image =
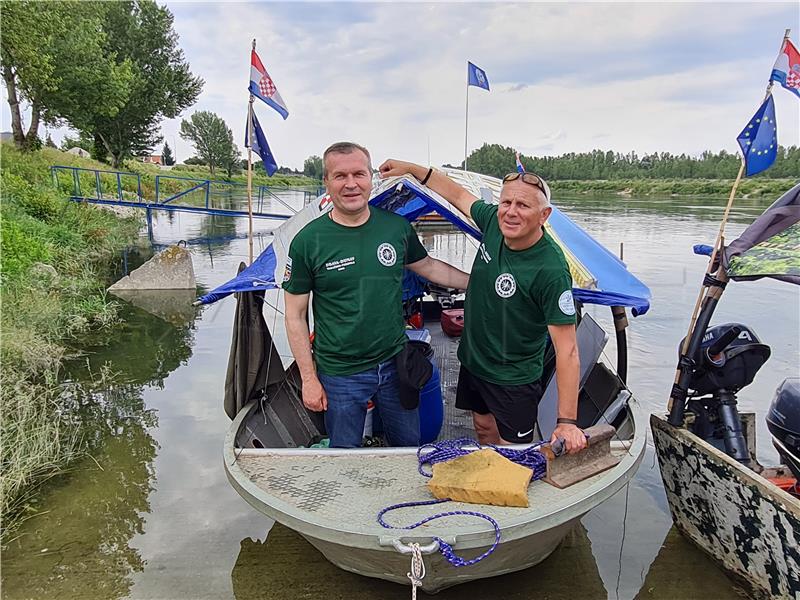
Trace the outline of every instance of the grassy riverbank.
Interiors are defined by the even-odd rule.
[[[694,196],[725,197],[729,196],[734,180],[722,179],[641,179],[623,180],[612,179],[610,180],[556,180],[548,182],[555,193],[562,191],[574,193],[596,193],[647,196]],[[775,199],[797,183],[797,179],[748,178],[741,181],[737,190],[737,197],[750,198],[764,197]]]
[[[0,400],[3,414],[0,436],[3,450],[0,494],[2,498],[3,538],[13,528],[37,484],[57,472],[81,451],[79,428],[61,417],[60,399],[62,392],[58,371],[65,352],[63,345],[69,338],[89,330],[111,326],[115,322],[117,305],[105,296],[107,267],[120,250],[135,241],[140,225],[139,219],[123,219],[92,206],[70,203],[53,188],[49,168],[53,163],[101,169],[103,165],[49,148],[28,154],[19,153],[10,144],[2,144],[0,175],[1,192],[2,240],[0,299],[2,303],[0,354],[2,365]]]

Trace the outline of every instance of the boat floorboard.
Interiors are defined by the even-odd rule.
[[[429,501],[432,497],[427,485],[429,479],[419,474],[416,454],[326,456],[322,453],[303,455],[280,455],[265,452],[256,456],[243,453],[237,460],[239,468],[269,499],[268,503],[282,512],[311,523],[321,524],[343,531],[365,534],[386,535],[391,533],[376,522],[377,513],[387,506],[410,501]],[[536,520],[575,504],[604,487],[603,479],[614,480],[619,476],[613,473],[619,467],[597,475],[564,489],[558,489],[542,481],[533,482],[528,489],[529,508],[505,507],[449,502],[441,507],[423,506],[403,508],[387,516],[387,522],[397,526],[407,526],[438,512],[465,510],[482,512],[496,519],[503,528]],[[491,525],[485,521],[471,516],[454,516],[429,523],[411,532],[408,536],[448,535],[491,531]]]
[[[431,334],[431,344],[440,375],[443,401],[444,405],[444,416],[442,428],[439,435],[439,439],[452,439],[467,438],[476,439],[470,411],[456,409],[455,404],[460,363],[457,357],[457,352],[460,338],[450,338],[442,330],[439,322],[426,321],[425,326]]]

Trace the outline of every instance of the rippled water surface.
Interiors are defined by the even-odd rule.
[[[295,533],[254,512],[229,486],[222,465],[221,447],[229,422],[222,409],[222,394],[235,304],[233,298],[195,311],[179,296],[141,306],[125,305],[125,324],[111,337],[81,341],[82,356],[70,365],[70,377],[79,382],[108,368],[115,383],[110,391],[76,394],[77,411],[85,421],[92,454],[46,488],[36,516],[27,520],[2,556],[2,594],[4,598],[238,598],[409,598],[409,588],[340,571]],[[709,560],[673,530],[652,446],[651,442],[634,482],[592,512],[545,563],[525,571],[446,590],[438,598],[739,598],[741,593]],[[622,249],[626,263],[653,291],[651,312],[632,321],[629,330],[629,384],[645,412],[663,412],[674,374],[677,342],[684,336],[707,261],[690,253],[694,243],[714,243],[724,200],[593,197],[562,198],[559,207],[616,254]],[[774,351],[771,360],[740,398],[740,408],[758,413],[758,449],[763,463],[777,462],[762,420],[777,385],[786,376],[799,374],[800,296],[796,287],[774,281],[728,285],[714,322],[740,321],[749,324]],[[156,216],[152,233],[156,248],[185,239],[189,244],[199,285],[208,290],[230,278],[248,254],[247,221],[182,214]],[[422,239],[433,255],[468,267],[476,247],[459,234],[425,229]],[[745,200],[737,203],[726,231],[730,240],[769,203]],[[256,222],[256,253],[268,245],[274,222]],[[282,323],[276,314],[267,315],[281,353],[288,354]],[[610,313],[606,307],[589,307],[591,314],[610,328]],[[280,303],[274,292],[267,300]]]

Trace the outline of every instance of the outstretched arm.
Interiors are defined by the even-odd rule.
[[[473,203],[479,199],[442,173],[433,170],[425,185],[436,192],[466,216],[471,217],[470,209]],[[418,164],[392,159],[388,159],[378,168],[382,178],[410,174],[420,182],[425,178],[429,169]]]
[[[558,404],[557,417],[577,420],[580,367],[579,356],[576,337],[576,329],[573,324],[567,325],[548,325],[548,329],[555,348],[556,356],[556,381],[558,393]],[[576,425],[563,423],[557,425],[551,438],[551,443],[560,438],[565,440],[566,450],[571,453],[577,452],[586,446],[586,439],[584,434]]]
[[[419,275],[436,284],[450,288],[466,290],[469,282],[469,275],[453,266],[438,259],[428,256],[414,263],[407,264],[406,267]]]
[[[305,406],[310,410],[317,412],[327,410],[327,396],[317,376],[311,352],[310,336],[307,318],[309,299],[309,294],[292,294],[286,291],[284,295],[285,311],[285,325],[290,348],[300,371],[302,382],[302,396]]]

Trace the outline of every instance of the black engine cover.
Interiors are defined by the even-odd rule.
[[[773,444],[779,452],[783,461],[790,469],[796,478],[800,479],[800,377],[786,378],[778,388],[767,415],[766,421],[770,432],[773,438]]]

